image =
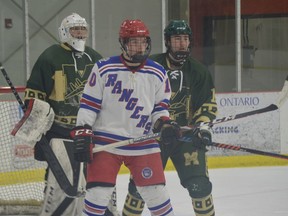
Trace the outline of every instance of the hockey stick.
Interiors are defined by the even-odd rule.
[[[129,139],[122,141],[117,142],[110,144],[97,147],[94,147],[93,149],[93,153],[99,152],[100,151],[107,150],[113,148],[124,146],[131,144],[142,142],[151,139],[155,139],[160,137],[160,133],[155,133],[153,134],[147,135],[136,138]]]
[[[263,108],[242,113],[234,115],[232,115],[218,119],[216,119],[210,122],[203,122],[200,124],[196,125],[192,127],[190,126],[186,126],[180,128],[184,131],[182,132],[188,131],[186,132],[191,131],[203,125],[207,125],[211,127],[216,124],[222,123],[234,120],[239,119],[258,114],[270,112],[278,109],[287,101],[288,97],[288,76],[287,76],[282,89],[276,103]],[[107,150],[112,148],[119,147],[139,142],[142,142],[151,139],[159,138],[160,137],[160,133],[156,133],[136,138],[134,138],[102,146],[96,147],[93,149],[93,153],[99,152],[100,151]],[[184,141],[185,141],[186,137],[185,135],[179,140]]]
[[[273,157],[277,158],[284,159],[288,160],[288,156],[280,154],[269,152],[267,152],[259,150],[247,148],[239,146],[232,145],[230,144],[226,144],[213,142],[208,146],[213,146],[215,147],[227,149],[237,151],[247,152],[249,153],[256,154],[260,155]],[[194,138],[191,136],[186,136],[182,138],[181,137],[181,141],[186,142],[191,142]]]
[[[273,157],[277,158],[284,159],[288,160],[288,156],[275,153],[267,152],[253,149],[237,146],[228,144],[218,143],[212,142],[211,146],[227,149],[231,150],[238,151],[246,152],[260,155]],[[129,139],[124,141],[122,141],[107,145],[98,147],[93,149],[93,153],[113,148],[127,145],[139,142],[144,141],[148,139],[158,138],[160,137],[160,133],[155,133],[157,134],[154,134],[133,139]],[[184,142],[191,142],[193,138],[194,137],[189,136],[185,136],[180,139],[180,140]]]
[[[26,111],[26,107],[22,100],[21,99],[17,91],[11,81],[5,69],[2,65],[2,63],[0,63],[0,69],[6,81],[10,87],[12,92],[20,106],[21,106],[21,108],[23,111],[24,112]]]
[[[82,192],[78,192],[77,190],[77,186],[72,186],[60,164],[52,149],[48,142],[44,134],[39,142],[41,149],[42,149],[49,167],[54,175],[58,183],[61,188],[68,196],[75,197],[82,196]],[[17,101],[21,107],[24,113],[26,111],[26,107],[19,95],[13,84],[10,79],[5,69],[0,62],[0,69],[3,75],[11,89],[11,90],[15,97]]]
[[[247,148],[239,146],[231,145],[230,144],[216,143],[212,142],[211,146],[227,149],[232,150],[246,152],[250,153],[255,154],[266,156],[274,157],[275,158],[284,159],[288,160],[288,156],[280,154],[269,152],[262,151],[254,149]]]

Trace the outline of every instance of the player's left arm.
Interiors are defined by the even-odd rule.
[[[215,88],[210,74],[207,70],[202,77],[202,81],[199,86],[201,87],[197,90],[198,94],[195,98],[195,93],[193,98],[197,100],[192,100],[192,104],[194,101],[194,106],[195,112],[193,112],[193,108],[191,109],[191,113],[193,114],[191,123],[192,125],[199,124],[202,122],[210,122],[214,119],[215,119],[218,111],[217,106],[215,92]],[[204,125],[199,127],[194,131],[194,132],[196,136],[200,139],[198,143],[201,148],[211,144],[212,140],[212,131],[210,127],[211,126]]]
[[[153,112],[152,113],[152,117],[153,133],[157,133],[161,132],[161,135],[160,140],[165,144],[169,144],[174,143],[177,139],[181,137],[181,134],[180,127],[177,123],[177,122],[171,120],[169,114],[168,109],[170,104],[171,90],[170,82],[168,76],[165,76],[163,81],[160,85],[160,87],[158,91],[156,91],[155,104],[156,104]]]
[[[77,119],[76,126],[81,126],[88,125],[92,127],[94,124],[97,117],[97,114],[100,112],[102,103],[102,95],[103,91],[102,82],[100,75],[98,72],[98,68],[97,64],[95,64],[91,72],[87,82],[84,89],[80,102],[80,107],[77,115]]]
[[[154,109],[152,112],[152,126],[159,118],[164,117],[169,117],[169,114],[168,109],[170,105],[171,89],[170,82],[168,77],[166,73],[165,74],[164,78],[161,82],[157,80],[158,81],[156,85],[156,91],[154,105]]]
[[[190,114],[192,115],[191,122],[192,125],[196,124],[200,122],[209,122],[215,119],[217,115],[218,112],[215,89],[213,81],[209,71],[203,71],[203,72],[200,77],[198,85],[197,84],[198,88],[192,88],[192,93]]]

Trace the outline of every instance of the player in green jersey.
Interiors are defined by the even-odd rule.
[[[171,104],[169,111],[171,119],[174,119],[180,126],[193,125],[203,122],[209,122],[216,118],[217,110],[217,106],[215,98],[215,90],[211,75],[207,68],[190,56],[191,52],[192,31],[188,24],[183,20],[172,20],[167,26],[164,31],[165,41],[167,52],[150,56],[150,58],[164,66],[167,71],[172,89]],[[168,158],[170,158],[177,171],[181,184],[189,193],[196,216],[213,216],[215,214],[212,196],[212,184],[209,178],[206,159],[207,146],[211,141],[212,135],[209,127],[203,126],[193,132],[193,142],[185,142],[177,141],[167,146],[160,141],[161,147],[161,154],[164,168],[166,166]],[[144,207],[144,203],[140,195],[136,190],[132,178],[129,184],[129,191],[122,212],[124,216],[141,215]]]
[[[73,153],[73,144],[69,143],[71,129],[75,127],[77,114],[79,107],[79,101],[88,78],[93,67],[96,61],[100,60],[103,57],[97,52],[91,48],[85,45],[88,37],[88,25],[85,19],[74,13],[64,18],[58,30],[61,44],[55,44],[46,49],[38,58],[34,66],[30,77],[27,82],[25,94],[25,103],[30,99],[35,98],[48,102],[55,112],[55,117],[54,122],[50,130],[46,133],[46,137],[50,143],[56,155],[60,153],[60,146],[66,145],[67,153],[59,156],[68,164],[62,164],[63,168],[73,163],[71,159],[69,164],[69,159]],[[44,202],[40,216],[57,215],[77,215],[81,214],[82,208],[82,201],[77,202],[79,199],[67,198],[63,193],[52,174],[48,168],[45,176],[46,184]],[[41,148],[36,143],[35,150],[35,160],[45,161]],[[68,171],[64,169],[66,173],[68,177]],[[106,215],[114,215],[111,212]],[[83,184],[85,188],[85,179]]]

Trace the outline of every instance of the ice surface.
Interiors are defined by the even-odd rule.
[[[288,166],[280,166],[278,167],[264,167],[242,168],[214,169],[210,169],[210,175],[213,185],[213,194],[216,213],[217,216],[272,216],[288,216]],[[187,191],[180,186],[179,180],[175,171],[166,172],[167,184],[176,216],[194,216],[190,199]],[[129,175],[119,175],[117,179],[118,209],[122,209],[127,191]],[[150,216],[149,211],[145,208],[142,216]]]

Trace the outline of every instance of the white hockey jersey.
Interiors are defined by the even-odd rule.
[[[77,118],[77,126],[86,124],[91,125],[95,135],[94,143],[97,149],[97,145],[108,145],[111,143],[128,139],[135,138],[152,133],[152,129],[155,122],[160,116],[169,116],[168,108],[171,94],[170,85],[165,69],[159,64],[149,59],[136,71],[131,71],[125,64],[121,56],[115,56],[107,59],[103,59],[97,62],[93,68],[83,93],[80,103],[80,107]],[[156,140],[152,139],[144,142],[111,149],[106,151],[116,154],[123,155],[140,155],[149,154],[160,151],[159,146]]]

